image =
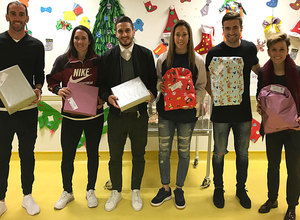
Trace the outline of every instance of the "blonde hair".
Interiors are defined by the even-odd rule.
[[[173,60],[176,46],[174,41],[175,29],[179,26],[185,26],[188,32],[189,38],[189,40],[187,46],[189,65],[192,69],[194,69],[195,63],[195,54],[193,42],[192,30],[191,27],[186,21],[182,20],[178,20],[176,24],[172,27],[170,39],[166,62],[168,70],[169,69],[171,68],[173,64]]]

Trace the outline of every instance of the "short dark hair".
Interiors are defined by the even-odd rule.
[[[287,47],[287,49],[289,48],[290,44],[290,40],[287,35],[288,34],[282,33],[276,33],[278,34],[274,34],[270,36],[267,40],[267,47],[269,50],[271,46],[281,41],[284,41],[286,43]]]
[[[242,26],[243,21],[241,15],[237,12],[231,11],[227,13],[223,16],[222,21],[222,26],[223,26],[225,21],[231,20],[235,20],[235,19],[239,21],[241,28]]]
[[[9,9],[10,5],[14,4],[19,6],[23,6],[25,9],[25,15],[28,16],[28,11],[27,7],[24,3],[17,1],[12,1],[14,2],[10,2],[7,6],[7,14],[9,14]]]
[[[95,49],[95,41],[91,32],[88,28],[82,25],[79,25],[74,28],[72,32],[71,37],[69,44],[69,46],[66,53],[68,54],[66,55],[71,55],[75,57],[78,57],[78,54],[76,49],[74,45],[74,37],[77,30],[82,30],[86,32],[88,36],[88,38],[90,42],[86,56],[86,58],[88,58],[92,57],[95,52],[94,47]]]
[[[132,20],[128,17],[126,16],[122,16],[118,18],[116,22],[116,27],[117,29],[117,24],[124,22],[126,22],[130,23],[131,26],[133,31],[134,28]]]

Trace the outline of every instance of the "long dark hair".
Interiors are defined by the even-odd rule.
[[[189,38],[188,44],[187,45],[187,49],[189,62],[189,66],[193,69],[195,65],[195,54],[193,42],[192,30],[191,27],[186,21],[182,20],[178,20],[176,24],[172,27],[169,46],[166,62],[167,62],[167,67],[168,69],[172,67],[173,63],[174,53],[175,55],[175,50],[176,46],[174,41],[175,29],[179,26],[185,26],[188,32]]]
[[[86,56],[86,58],[91,58],[95,53],[95,49],[94,51],[95,45],[95,41],[91,32],[88,28],[82,25],[78,25],[80,26],[75,27],[72,32],[71,38],[69,44],[69,46],[66,53],[68,56],[72,56],[77,58],[78,56],[77,50],[75,49],[74,42],[74,37],[77,30],[82,30],[86,32],[88,36],[88,38],[90,42]]]

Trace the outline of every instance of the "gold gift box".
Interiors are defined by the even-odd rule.
[[[23,74],[21,70],[17,64],[13,66],[8,68],[0,71],[0,97],[3,103],[9,114],[12,114],[17,111],[23,108],[28,106],[37,99],[37,97],[29,83]]]

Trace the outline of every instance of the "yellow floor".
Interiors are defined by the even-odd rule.
[[[265,153],[250,153],[250,158],[249,173],[247,187],[249,191],[249,195],[252,200],[252,208],[249,210],[242,208],[235,196],[235,157],[233,153],[229,153],[226,157],[224,178],[225,184],[225,207],[222,209],[215,208],[212,201],[213,187],[212,185],[206,189],[199,189],[205,175],[206,161],[206,153],[200,153],[200,160],[197,168],[190,167],[184,188],[186,201],[186,208],[183,210],[176,210],[173,200],[168,201],[159,207],[151,207],[150,202],[157,192],[160,186],[160,179],[158,169],[157,156],[157,152],[147,152],[146,157],[146,167],[142,185],[141,193],[144,203],[143,211],[135,212],[131,207],[130,181],[131,171],[131,166],[130,155],[125,152],[123,164],[123,186],[122,199],[115,210],[107,213],[104,209],[104,205],[111,192],[104,189],[104,183],[109,179],[108,172],[108,154],[101,152],[98,179],[96,186],[96,193],[99,203],[98,207],[92,209],[88,208],[85,196],[87,174],[86,169],[86,159],[84,153],[77,153],[73,183],[75,200],[69,204],[62,210],[58,211],[53,209],[53,205],[60,196],[62,189],[60,170],[60,153],[36,153],[36,159],[35,180],[33,194],[34,198],[41,208],[41,213],[33,217],[28,215],[23,207],[21,207],[22,197],[22,193],[20,185],[20,172],[18,155],[14,153],[11,161],[8,192],[7,191],[6,202],[8,209],[6,213],[0,217],[1,220],[24,220],[28,219],[45,220],[57,220],[110,219],[181,219],[220,219],[224,220],[241,219],[245,220],[262,219],[270,220],[283,219],[287,206],[285,200],[285,192],[286,170],[284,161],[282,161],[281,180],[279,202],[279,207],[266,214],[259,214],[257,211],[259,207],[267,198],[266,179],[266,168],[267,164]],[[172,155],[171,187],[174,188],[177,158],[175,151]],[[300,217],[299,207],[296,214]],[[191,157],[193,160],[193,153]]]

